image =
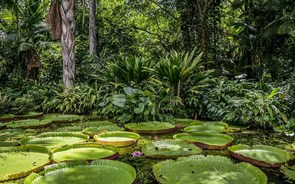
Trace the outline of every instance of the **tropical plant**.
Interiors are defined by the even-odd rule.
[[[225,113],[224,120],[230,122],[238,122],[244,124],[252,123],[250,125],[265,127],[263,128],[271,127],[271,128],[284,123],[287,122],[287,118],[283,112],[284,109],[280,109],[278,105],[281,105],[277,101],[276,96],[279,92],[279,88],[275,88],[269,95],[263,92],[253,91],[247,91],[244,97],[240,98],[233,98],[229,100],[228,106],[224,108]]]
[[[56,92],[56,93],[53,99],[49,99],[44,101],[44,105],[43,106],[46,112],[52,112],[73,113],[77,113],[81,114],[90,113],[94,110],[95,110],[97,101],[97,93],[96,89],[91,87],[87,85],[82,85],[80,86],[76,86],[70,90],[68,89],[66,93],[62,92],[63,93]]]
[[[190,78],[193,77],[195,72],[201,72],[204,68],[203,64],[205,63],[201,62],[202,53],[195,57],[196,49],[195,49],[191,52],[181,52],[173,51],[164,59],[159,62],[154,70],[151,70],[155,73],[155,77],[154,80],[162,85],[167,86],[172,95],[172,96],[176,96],[181,97],[182,92],[185,88],[185,85],[187,85]]]
[[[117,60],[113,61],[109,61],[106,65],[105,71],[103,77],[104,82],[109,82],[115,86],[121,84],[121,85],[132,86],[136,85],[139,86],[144,86],[145,83],[150,79],[151,75],[148,69],[153,69],[154,67],[154,62],[150,59],[145,58],[141,58],[134,56],[126,56],[128,57],[119,56]]]

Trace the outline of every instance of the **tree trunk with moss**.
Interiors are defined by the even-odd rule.
[[[63,60],[63,82],[66,90],[70,89],[74,86],[75,76],[75,57],[74,53],[75,47],[75,22],[74,11],[75,1],[73,0],[62,0],[61,3],[60,10],[60,14],[62,21],[62,26],[61,41]]]

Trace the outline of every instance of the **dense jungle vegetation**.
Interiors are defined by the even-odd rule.
[[[169,0],[72,0],[1,0],[0,9],[0,114],[24,114],[30,111],[49,113],[93,114],[103,119],[108,119],[123,123],[158,120],[163,121],[172,117],[224,121],[230,124],[234,124],[279,131],[295,130],[295,2],[291,0]]]

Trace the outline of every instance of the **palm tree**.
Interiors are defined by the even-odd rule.
[[[74,86],[75,76],[75,57],[74,53],[75,47],[75,25],[76,27],[74,13],[75,0],[61,0],[60,2],[57,0],[51,0],[51,6],[48,14],[47,21],[52,34],[53,39],[60,39],[61,41],[63,60],[63,82],[66,90],[70,89]]]

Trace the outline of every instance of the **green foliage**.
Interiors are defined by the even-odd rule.
[[[252,125],[266,128],[267,127],[273,127],[284,123],[284,116],[280,110],[278,102],[274,96],[277,92],[278,89],[274,89],[270,95],[262,92],[254,91],[250,91],[246,92],[244,98],[233,98],[229,101],[229,105],[224,109],[227,113],[225,114],[224,119],[226,121],[245,124],[251,123]]]
[[[92,112],[95,108],[96,104],[98,103],[97,98],[97,91],[94,89],[86,85],[81,85],[83,86],[77,86],[72,89],[69,91],[60,93],[56,92],[56,94],[53,99],[47,100],[44,103],[44,109],[48,112],[53,112],[72,113],[76,113],[83,114]]]
[[[112,82],[114,85],[123,84],[131,86],[134,85],[138,85],[142,86],[150,79],[151,75],[151,73],[147,70],[153,68],[154,64],[151,59],[141,58],[133,56],[124,57],[122,56],[115,61],[111,62],[111,61],[107,63],[104,73],[103,77],[106,82]]]
[[[155,93],[149,90],[142,90],[129,87],[123,88],[123,93],[117,93],[121,91],[119,91],[109,94],[100,102],[101,110],[100,108],[99,114],[106,118],[113,118],[121,123],[132,122],[139,122],[153,120],[162,120],[165,116],[164,112],[170,110],[164,107],[169,103],[168,99],[163,99]]]
[[[204,64],[201,60],[202,53],[195,57],[195,51],[197,50],[193,50],[191,53],[187,52],[180,52],[172,51],[170,55],[158,63],[154,71],[156,77],[156,81],[163,85],[163,84],[168,87],[172,94],[172,96],[176,96],[180,97],[181,93],[185,87],[185,85],[187,85],[189,79],[194,76],[194,73],[202,70]]]

